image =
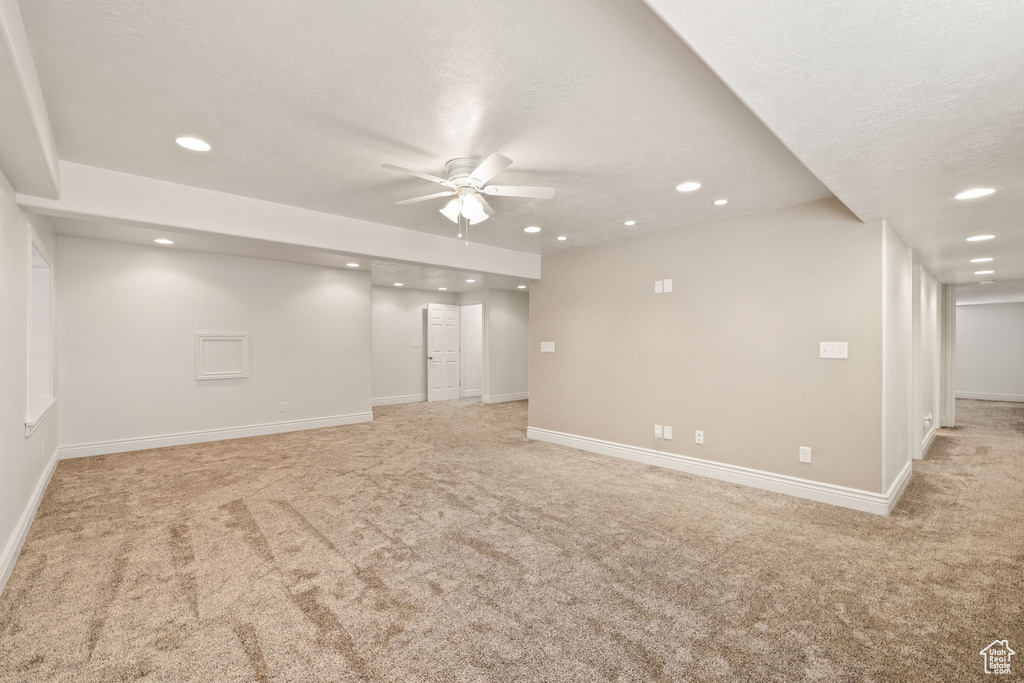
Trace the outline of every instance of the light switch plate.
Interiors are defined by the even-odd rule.
[[[668,440],[672,440],[672,426],[664,426],[663,429],[664,439]]]
[[[668,293],[672,292],[672,279],[665,279],[663,282],[663,292]]]
[[[552,353],[555,352],[555,342],[541,342],[540,352],[548,352]]]
[[[412,347],[415,348],[419,348],[420,343],[419,340],[412,340]]]
[[[848,342],[819,342],[819,358],[828,359],[848,359]]]
[[[654,292],[657,293],[662,293],[663,291],[663,280],[659,280],[654,282]]]

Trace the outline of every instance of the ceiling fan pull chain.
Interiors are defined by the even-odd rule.
[[[457,223],[458,227],[458,232],[457,237],[458,239],[462,239],[463,235],[462,234],[462,218],[459,214]],[[468,223],[467,225],[467,232],[468,230]]]

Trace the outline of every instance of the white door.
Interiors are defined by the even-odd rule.
[[[459,322],[460,318],[459,305],[428,304],[427,326],[428,386],[428,401],[455,399],[460,398]]]

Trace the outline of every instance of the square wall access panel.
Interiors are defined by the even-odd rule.
[[[196,346],[195,359],[197,380],[233,379],[248,378],[250,374],[250,342],[248,334],[195,334]]]

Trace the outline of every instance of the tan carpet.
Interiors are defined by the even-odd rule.
[[[946,681],[984,679],[980,649],[999,637],[1018,651],[1014,675],[1024,674],[1024,535],[1020,529],[1024,506],[1024,404],[959,402],[962,427],[941,432],[892,517],[883,518],[524,439],[527,404],[421,404],[378,408],[371,424],[65,461],[56,471],[0,606],[0,680],[518,681],[799,680]]]

